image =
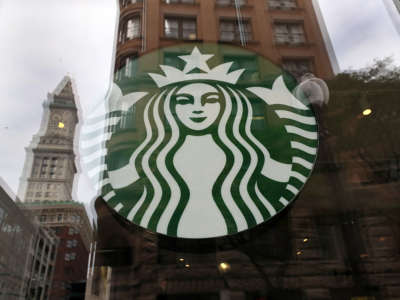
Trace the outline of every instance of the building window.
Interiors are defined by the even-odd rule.
[[[127,40],[131,40],[137,38],[139,38],[141,34],[141,29],[140,16],[133,16],[123,23],[119,33],[119,42],[122,43],[126,42]]]
[[[121,58],[118,65],[117,66],[116,78],[117,80],[121,80],[125,78],[131,78],[136,74],[138,70],[138,66],[137,55],[135,54],[131,54]]]
[[[187,4],[194,4],[195,2],[195,0],[165,0],[165,3],[168,4],[174,4],[178,3]]]
[[[39,219],[40,222],[46,222],[46,215],[41,215]]]
[[[71,248],[76,247],[78,243],[78,241],[76,240],[67,240],[66,243],[66,247]]]
[[[312,73],[312,63],[310,59],[284,59],[282,65],[283,69],[289,72],[294,76],[297,78],[299,78],[303,75],[307,73]]]
[[[220,30],[220,40],[223,41],[232,42],[239,41],[241,40],[240,35],[240,30],[238,22],[235,20],[222,20],[221,19],[219,28]],[[252,32],[250,22],[246,20],[243,20],[242,23],[243,32],[243,36],[245,40],[252,40]]]
[[[296,0],[267,0],[267,6],[272,9],[276,9],[289,10],[297,8],[297,4]]]
[[[277,44],[286,44],[295,45],[304,44],[306,40],[305,37],[303,24],[299,23],[278,23],[274,25],[275,37],[275,39]]]
[[[62,221],[62,214],[58,214],[57,217],[57,221]]]
[[[144,1],[142,0],[122,0],[121,2],[121,6],[123,7],[127,7],[125,6],[132,4],[141,3]]]
[[[221,6],[235,6],[236,4],[236,2],[239,6],[243,6],[247,4],[247,0],[216,0],[216,5]]]
[[[175,18],[167,17],[164,21],[164,33],[165,37],[169,38],[180,39],[193,40],[197,39],[197,30],[196,19],[192,18]]]

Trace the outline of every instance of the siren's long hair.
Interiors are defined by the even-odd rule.
[[[144,140],[131,156],[131,163],[134,163],[144,188],[141,199],[135,199],[132,207],[138,205],[133,217],[134,222],[155,231],[173,236],[177,235],[179,222],[183,214],[190,197],[189,188],[185,181],[176,169],[173,163],[173,159],[178,149],[182,146],[187,129],[178,121],[175,112],[175,104],[172,97],[177,90],[177,86],[167,86],[155,95],[149,98],[144,110],[144,121],[146,136]],[[252,106],[245,92],[222,83],[214,85],[220,93],[221,105],[220,114],[216,120],[217,126],[211,126],[209,130],[215,142],[224,152],[226,156],[226,163],[213,186],[212,193],[217,206],[224,217],[227,227],[227,233],[231,234],[256,225],[270,216],[264,204],[266,200],[260,192],[257,186],[257,179],[263,167],[267,150],[253,135],[250,130],[253,114]]]

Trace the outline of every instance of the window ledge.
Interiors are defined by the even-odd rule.
[[[181,2],[169,3],[168,4],[165,0],[161,2],[165,5],[177,5],[192,6],[199,6],[201,5],[197,2],[189,3]]]
[[[218,43],[225,44],[230,44],[241,45],[241,41],[239,40],[234,40],[230,41],[226,40],[218,40]],[[251,45],[259,44],[259,41],[253,40],[248,40],[247,39],[246,44],[253,44]]]
[[[141,35],[140,37],[136,37],[131,39],[126,39],[125,41],[121,42],[117,41],[119,42],[116,44],[120,45],[123,45],[130,42],[134,41],[138,41],[142,39]]]
[[[121,7],[120,14],[120,18],[121,20],[128,16],[132,14],[139,14],[141,11],[143,7],[143,4],[141,3],[137,3],[133,4],[130,4],[122,8]]]
[[[300,7],[292,8],[287,8],[289,9],[284,8],[280,8],[266,7],[266,10],[273,12],[299,12],[304,10],[304,9]]]
[[[192,42],[203,42],[203,40],[201,39],[186,39],[180,38],[164,37],[164,36],[159,38],[162,40],[169,41],[175,41]]]
[[[293,44],[291,43],[275,43],[275,46],[281,48],[309,48],[313,46],[314,44],[306,42],[304,43]]]
[[[226,5],[215,3],[215,7],[218,8],[230,8],[234,9],[236,8],[234,4],[230,4]],[[253,5],[248,4],[240,6],[240,9],[249,9],[253,7]]]

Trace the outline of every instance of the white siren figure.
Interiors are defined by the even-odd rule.
[[[221,236],[240,232],[261,223],[278,213],[261,191],[259,179],[263,176],[280,183],[287,183],[293,174],[292,164],[279,162],[271,158],[268,149],[251,133],[251,124],[253,117],[253,109],[249,99],[244,92],[234,87],[245,69],[229,72],[232,62],[222,64],[210,69],[206,62],[214,55],[203,55],[196,46],[190,55],[178,56],[187,63],[183,71],[171,66],[164,65],[160,66],[165,75],[149,73],[158,87],[158,92],[152,95],[142,92],[137,92],[122,96],[121,90],[115,85],[113,109],[127,110],[139,101],[146,101],[143,116],[146,134],[144,139],[132,153],[128,164],[118,169],[106,171],[113,191],[104,198],[111,203],[113,197],[125,188],[132,185],[141,192],[137,196],[112,206],[129,220],[141,226],[162,234],[186,238],[204,238]],[[281,104],[306,111],[308,108],[288,91],[281,76],[275,82],[272,89],[261,87],[247,88],[250,92],[260,98],[262,102],[270,105]],[[191,73],[197,67],[202,73]]]

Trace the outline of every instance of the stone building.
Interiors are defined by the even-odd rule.
[[[75,157],[73,150],[73,146],[75,127],[78,121],[77,110],[74,100],[71,79],[66,76],[58,86],[53,93],[49,93],[47,99],[43,104],[44,110],[39,131],[36,135],[34,135],[30,144],[26,149],[26,157],[18,192],[18,197],[25,202],[62,201],[72,201],[72,188],[75,172],[76,174]]]
[[[20,183],[18,194],[23,202],[21,206],[25,213],[33,218],[38,225],[48,232],[56,235],[59,239],[59,243],[54,270],[53,284],[47,299],[61,299],[69,296],[68,286],[77,282],[85,281],[88,256],[92,228],[87,214],[83,204],[75,202],[73,192],[74,175],[77,171],[75,163],[74,143],[75,129],[78,122],[78,117],[72,81],[69,77],[65,77],[53,92],[48,94],[47,100],[43,103],[44,111],[39,131],[33,138],[26,150],[26,159]]]
[[[24,203],[23,208],[24,212],[30,215],[39,226],[49,232],[57,236],[59,240],[59,244],[58,249],[55,255],[55,260],[53,282],[48,299],[62,299],[68,296],[69,291],[67,289],[68,285],[83,281],[85,281],[87,268],[88,256],[88,251],[91,239],[91,227],[84,205],[80,203],[69,201],[62,202],[59,201],[55,202],[44,202],[46,203],[36,202]]]

